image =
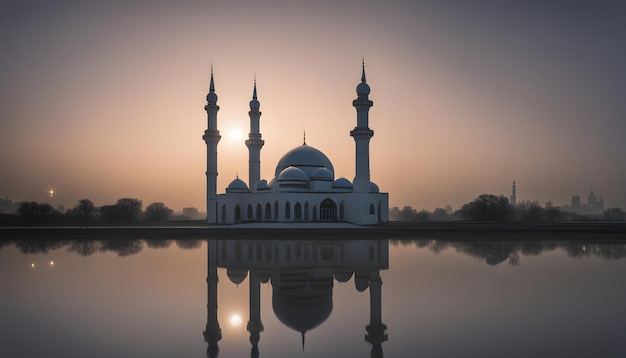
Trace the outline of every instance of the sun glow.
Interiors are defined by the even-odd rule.
[[[230,130],[229,137],[233,142],[237,142],[243,139],[243,132],[239,129],[237,128],[235,128]]]
[[[234,314],[230,316],[230,322],[231,326],[236,327],[240,326],[242,323],[242,317],[238,314]]]

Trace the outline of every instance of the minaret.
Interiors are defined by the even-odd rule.
[[[516,206],[516,183],[517,182],[513,181],[512,188],[512,194],[510,199],[511,203],[512,206]]]
[[[260,151],[264,144],[264,140],[261,139],[260,128],[260,119],[261,113],[259,109],[261,105],[257,99],[256,76],[255,76],[252,100],[250,102],[250,109],[249,113],[250,121],[250,130],[249,137],[245,142],[245,143],[249,150],[249,187],[252,192],[256,191],[256,185],[260,179]]]
[[[222,339],[221,331],[218,320],[218,315],[217,288],[218,284],[217,263],[217,240],[208,240],[207,245],[207,321],[205,331],[203,332],[204,340],[208,344],[207,351],[207,358],[214,358],[218,357],[219,351],[218,342]]]
[[[369,142],[374,133],[368,126],[368,120],[369,108],[374,104],[368,97],[370,92],[370,88],[366,81],[364,66],[364,60],[362,63],[362,72],[361,83],[357,85],[356,89],[358,97],[353,101],[353,105],[356,109],[357,113],[357,125],[349,134],[354,138],[356,147],[356,172],[353,184],[354,192],[369,192],[370,177],[369,156]]]
[[[208,124],[204,134],[203,138],[207,145],[207,169],[206,173],[207,179],[207,219],[209,224],[213,224],[217,222],[217,204],[216,200],[217,192],[217,145],[221,137],[217,128],[217,113],[219,109],[217,102],[218,97],[215,92],[213,73],[213,67],[211,67],[210,90],[206,97],[207,103],[204,108],[207,113]]]
[[[249,293],[249,301],[250,319],[247,325],[247,329],[250,333],[250,341],[252,346],[251,351],[251,358],[258,358],[259,356],[258,344],[260,339],[260,334],[264,329],[261,319],[260,310],[260,282],[255,271],[251,270],[249,281],[250,286]]]

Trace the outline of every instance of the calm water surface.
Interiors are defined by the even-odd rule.
[[[626,357],[626,245],[585,242],[464,242],[425,240],[267,241],[207,240],[135,240],[49,241],[0,241],[0,357],[417,357],[499,356],[516,357]]]

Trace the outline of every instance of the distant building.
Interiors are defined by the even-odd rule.
[[[588,197],[587,203],[582,203],[579,195],[572,196],[570,205],[564,205],[559,208],[564,211],[576,213],[582,215],[589,215],[600,214],[604,209],[604,202],[602,198],[598,198],[592,189]]]
[[[511,205],[516,206],[516,183],[517,182],[513,181],[512,188],[512,193],[510,199],[510,201]]]
[[[13,203],[12,200],[7,197],[4,198],[6,199],[0,199],[0,213],[8,214],[12,214],[17,213],[17,211],[19,207],[19,203]]]
[[[323,152],[307,144],[305,138],[302,145],[287,152],[278,162],[275,169],[275,177],[268,181],[260,178],[260,152],[264,144],[260,131],[260,103],[257,98],[257,88],[255,80],[249,113],[250,121],[249,138],[245,142],[249,152],[249,178],[247,184],[237,176],[228,186],[224,194],[217,194],[217,145],[221,137],[217,128],[217,113],[219,109],[214,85],[213,72],[211,72],[210,89],[205,107],[208,117],[208,127],[203,137],[207,145],[207,216],[209,224],[235,224],[248,222],[281,223],[304,222],[344,222],[362,225],[374,224],[388,221],[388,193],[381,193],[378,186],[370,181],[369,142],[374,133],[369,127],[369,108],[374,104],[369,98],[370,88],[367,83],[363,64],[361,82],[356,86],[357,97],[352,103],[357,112],[356,125],[350,133],[355,142],[356,148],[355,162],[356,166],[356,175],[352,182],[344,177],[336,179],[332,163]]]

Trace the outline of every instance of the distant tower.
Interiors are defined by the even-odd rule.
[[[207,143],[207,169],[206,173],[207,179],[207,219],[209,224],[213,224],[217,222],[217,204],[216,200],[217,192],[217,146],[221,137],[217,128],[217,113],[219,109],[217,102],[218,97],[215,92],[213,73],[213,67],[211,67],[210,90],[206,97],[207,103],[204,108],[207,113],[208,124],[203,136],[203,140]]]
[[[349,134],[354,138],[356,147],[356,174],[353,182],[354,192],[369,192],[370,180],[369,153],[369,143],[371,138],[374,134],[373,130],[369,129],[368,120],[369,108],[373,105],[373,101],[369,100],[370,86],[366,83],[366,79],[363,60],[362,65],[362,73],[361,82],[357,85],[356,90],[358,97],[353,101],[353,105],[356,109],[357,113],[357,125]]]
[[[256,191],[256,185],[260,179],[260,151],[264,144],[264,140],[261,139],[260,128],[260,119],[261,113],[259,109],[260,108],[260,104],[257,98],[256,77],[255,76],[252,100],[250,102],[250,109],[249,113],[250,121],[250,126],[249,139],[246,140],[245,143],[249,150],[249,187],[251,191]]]
[[[511,205],[516,206],[516,183],[517,182],[513,181],[512,188],[512,194],[510,198],[511,204]]]

